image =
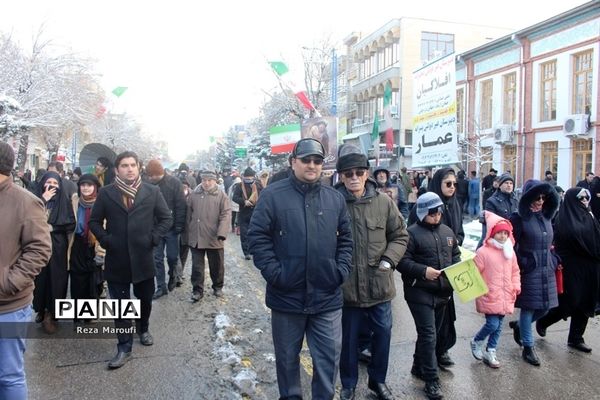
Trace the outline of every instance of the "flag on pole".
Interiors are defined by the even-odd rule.
[[[473,259],[469,258],[452,265],[443,269],[451,285],[458,296],[463,303],[468,302],[487,293],[488,292],[488,288],[479,271]]]
[[[376,166],[379,166],[380,151],[379,146],[380,141],[379,130],[379,117],[377,108],[377,104],[376,103],[375,114],[373,123],[373,127],[371,137],[371,141],[374,147],[374,152],[376,160]]]
[[[289,125],[276,126],[269,129],[271,149],[272,154],[277,154],[291,152],[296,142],[301,139],[301,124],[287,124]]]
[[[316,110],[314,106],[308,97],[306,91],[302,90],[291,78],[289,73],[289,69],[286,64],[280,61],[270,61],[269,63],[272,69],[278,77],[283,86],[292,91],[295,95],[298,100],[306,109],[311,110]]]
[[[125,87],[119,86],[112,90],[112,94],[118,97],[122,96],[128,88],[129,87]]]
[[[391,104],[392,90],[391,85],[388,81],[385,86],[384,92],[383,103],[384,110],[385,128],[386,126],[385,133],[386,151],[393,151],[393,130],[391,112]]]

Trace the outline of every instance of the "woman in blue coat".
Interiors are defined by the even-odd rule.
[[[559,197],[554,187],[547,183],[536,180],[527,180],[523,187],[523,194],[519,202],[518,213],[513,213],[510,219],[514,229],[515,245],[515,250],[521,273],[521,292],[516,301],[515,306],[521,309],[519,321],[512,321],[509,325],[513,330],[513,335],[516,342],[524,347],[522,356],[525,361],[535,366],[540,366],[540,361],[535,351],[532,324],[547,313],[551,309],[558,305],[555,271],[558,263],[556,257],[551,251],[553,240],[553,230],[551,222],[559,206]]]

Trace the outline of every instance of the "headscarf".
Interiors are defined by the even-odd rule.
[[[429,181],[428,186],[428,191],[436,193],[444,203],[446,210],[450,209],[455,211],[448,212],[448,210],[442,214],[442,223],[450,227],[457,236],[462,227],[462,209],[458,203],[456,203],[456,189],[452,197],[446,197],[442,191],[442,181],[449,175],[456,175],[453,169],[449,167],[438,169]]]
[[[558,213],[558,219],[555,225],[555,241],[558,251],[561,247],[570,249],[574,253],[583,253],[582,255],[590,256],[595,258],[600,257],[600,225],[590,212],[589,208],[584,205],[578,198],[579,193],[584,189],[577,187],[568,190],[565,194],[563,202]]]
[[[58,181],[58,187],[54,196],[45,204],[48,214],[48,218],[47,222],[55,228],[61,226],[67,226],[75,224],[75,218],[72,205],[70,200],[63,189],[63,185],[62,180],[59,174],[50,170],[44,174],[38,187],[38,197],[43,199],[42,195],[45,189],[45,185],[48,179],[53,178]],[[72,232],[72,227],[70,229]]]
[[[91,215],[91,211],[96,199],[100,185],[99,179],[94,174],[83,174],[78,182],[79,205],[77,209],[77,223],[75,233],[84,238],[89,245],[94,245],[96,241],[95,237],[89,230],[89,220]],[[84,196],[81,192],[81,185],[84,183],[88,183],[94,185],[94,192],[89,196]]]

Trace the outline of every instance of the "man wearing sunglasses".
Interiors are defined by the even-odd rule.
[[[321,185],[320,180],[325,152],[322,144],[314,138],[304,138],[296,143],[291,156],[292,173],[288,178],[269,184],[261,194],[252,217],[248,234],[249,246],[254,262],[266,281],[266,305],[271,309],[272,333],[275,352],[278,385],[281,398],[302,398],[299,357],[305,335],[310,350],[314,372],[312,380],[312,399],[333,399],[342,343],[342,328],[341,323],[343,299],[341,286],[350,274],[352,258],[352,235],[344,197],[331,187]]]
[[[342,324],[343,333],[340,372],[342,387],[339,399],[346,400],[354,399],[355,390],[358,380],[358,361],[360,332],[363,324],[367,323],[371,334],[371,351],[372,357],[368,367],[368,386],[376,395],[378,399],[386,400],[395,399],[385,382],[388,366],[392,324],[391,301],[396,295],[393,273],[394,269],[404,254],[408,241],[406,225],[394,201],[386,193],[377,191],[377,182],[369,178],[367,157],[355,146],[347,145],[341,148],[336,168],[342,180],[336,187],[345,198],[351,221],[354,246],[352,261],[353,265],[349,280],[343,285],[344,301]]]

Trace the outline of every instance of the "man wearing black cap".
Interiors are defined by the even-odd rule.
[[[351,221],[354,245],[353,250],[353,266],[350,277],[343,287],[344,301],[342,324],[343,335],[340,374],[342,388],[340,400],[353,400],[358,379],[358,354],[361,329],[366,323],[370,331],[372,356],[368,370],[368,386],[381,400],[393,400],[394,396],[386,384],[392,328],[392,313],[391,302],[396,294],[393,271],[405,252],[408,240],[405,222],[393,199],[378,190],[378,182],[369,178],[367,157],[354,146],[344,145],[341,149],[336,167],[342,182],[335,186],[345,198]]]
[[[280,398],[302,398],[303,391],[301,386],[299,356],[305,334],[310,351],[314,372],[312,380],[312,399],[332,399],[335,394],[335,386],[340,356],[342,336],[341,322],[343,299],[341,286],[351,272],[352,252],[352,237],[344,197],[334,189],[319,183],[325,154],[323,146],[317,139],[305,138],[297,142],[292,153],[291,165],[293,172],[289,178],[268,185],[261,195],[251,220],[248,235],[250,250],[254,258],[254,262],[266,281],[266,305],[271,309],[272,330]]]
[[[497,174],[497,170],[493,168],[491,168],[488,175],[487,175],[482,179],[481,186],[481,191],[485,191],[491,188],[494,180]]]
[[[490,211],[499,216],[505,219],[509,219],[513,212],[518,211],[518,202],[513,193],[514,187],[514,180],[512,176],[508,174],[504,174],[500,176],[498,183],[498,189],[486,202],[484,208],[486,211]]]
[[[240,240],[242,249],[246,260],[251,260],[251,252],[248,243],[247,235],[249,224],[261,191],[262,191],[262,186],[259,180],[256,179],[256,172],[248,166],[243,173],[242,182],[234,187],[232,196],[232,200],[239,205],[239,210],[237,216],[238,225],[240,229]]]

